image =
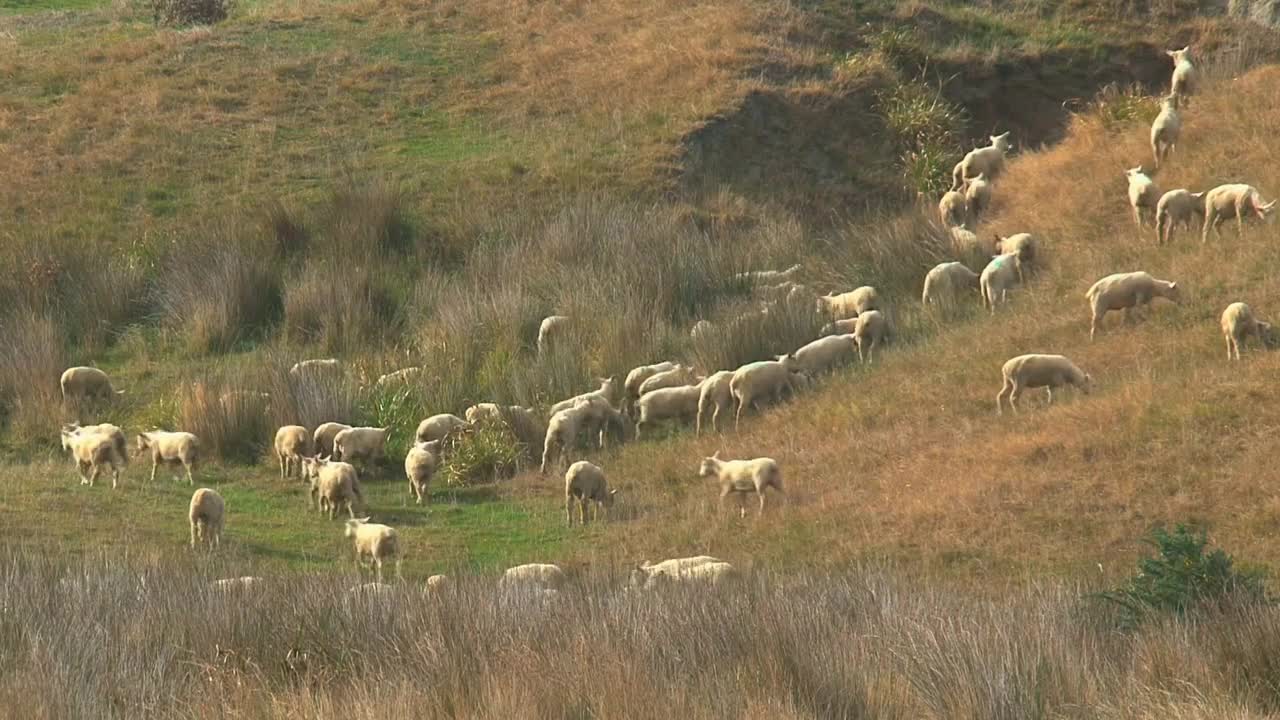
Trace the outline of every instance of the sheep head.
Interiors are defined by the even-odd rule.
[[[1185,46],[1182,49],[1166,51],[1167,55],[1172,58],[1172,62],[1176,66],[1182,63],[1184,60],[1188,62],[1190,61],[1190,46]]]
[[[990,140],[993,146],[1000,150],[1002,153],[1006,152],[1010,149],[1011,145],[1010,137],[1011,131],[1008,131],[1000,135],[994,136],[990,136]]]

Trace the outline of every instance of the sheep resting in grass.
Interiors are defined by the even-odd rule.
[[[1182,124],[1181,116],[1178,110],[1178,94],[1165,97],[1162,102],[1161,111],[1153,122],[1150,133],[1150,142],[1156,168],[1160,168],[1167,158],[1174,150],[1180,135]]]
[[[955,302],[963,291],[979,288],[980,276],[960,262],[945,262],[934,267],[926,274],[922,295],[922,303],[927,306],[933,304],[949,304]]]
[[[601,512],[607,520],[608,510],[613,505],[617,491],[609,489],[604,472],[601,468],[587,461],[577,461],[570,466],[565,475],[565,504],[567,523],[571,528],[573,524],[573,506],[575,502],[579,504],[581,525],[586,525],[588,505],[594,502],[596,521],[600,519]]]
[[[467,421],[452,414],[442,413],[427,418],[420,422],[415,432],[415,440],[419,443],[441,440],[453,432],[470,427]]]
[[[969,217],[975,225],[991,206],[993,191],[993,187],[988,175],[980,174],[968,180],[964,190]]]
[[[637,579],[641,578],[638,586],[646,590],[653,590],[663,587],[689,586],[706,587],[721,587],[741,579],[740,573],[729,563],[722,561],[718,562],[706,562],[684,568],[674,572],[654,572],[646,576],[643,567],[634,571],[632,583],[636,586]]]
[[[870,286],[862,286],[852,291],[840,294],[833,293],[817,298],[816,307],[818,311],[827,313],[835,320],[852,318],[865,311],[875,309],[880,309],[880,300],[877,290]]]
[[[569,332],[570,326],[570,318],[562,315],[552,315],[543,319],[540,325],[537,340],[537,351],[540,357],[550,351],[553,346],[562,341],[563,336]]]
[[[314,452],[317,457],[332,457],[334,453],[334,440],[338,433],[351,428],[351,425],[335,422],[326,422],[317,427],[313,435],[313,444]]]
[[[330,520],[335,519],[337,510],[345,506],[350,517],[354,518],[357,503],[363,505],[364,500],[356,468],[348,463],[315,458],[306,458],[303,462],[304,472],[310,484],[309,499],[321,514],[327,511]]]
[[[1204,218],[1206,192],[1192,193],[1186,189],[1174,189],[1163,194],[1157,204],[1155,221],[1157,241],[1165,244],[1170,241],[1175,227],[1180,225],[1186,228],[1198,227]]]
[[[532,563],[512,567],[506,570],[499,581],[499,586],[504,589],[560,590],[565,585],[566,577],[562,569],[556,565],[544,563]]]
[[[580,401],[589,401],[595,398],[600,399],[612,406],[619,385],[614,377],[608,378],[597,378],[601,386],[595,390],[580,394],[554,404],[549,411],[549,416],[572,407]]]
[[[409,449],[405,459],[404,468],[411,492],[414,496],[416,504],[429,503],[428,486],[438,464],[442,440],[436,440],[425,443],[416,444]]]
[[[678,367],[675,362],[665,361],[660,363],[640,366],[633,369],[626,375],[623,386],[624,393],[622,402],[623,410],[629,410],[634,407],[634,403],[641,395],[640,389],[643,383],[657,374],[672,370]],[[699,324],[704,323],[711,324],[707,321],[700,321]]]
[[[797,264],[783,270],[746,271],[735,274],[734,278],[735,282],[744,283],[755,285],[776,284],[792,280],[801,270],[801,265]]]
[[[638,401],[639,417],[636,428],[637,439],[655,423],[664,420],[687,420],[696,421],[701,393],[701,385],[683,385],[675,387],[665,387],[643,394]]]
[[[749,407],[758,412],[760,400],[770,398],[775,402],[780,400],[784,392],[795,393],[793,374],[801,369],[794,355],[789,354],[777,360],[751,363],[738,368],[730,379],[730,391],[737,405],[735,416],[735,431],[738,427],[744,410]]]
[[[880,311],[873,310],[858,315],[854,338],[858,352],[859,361],[870,365],[874,360],[874,350],[886,340],[890,333],[888,321]]]
[[[61,428],[61,443],[64,451],[69,451],[76,462],[82,485],[86,484],[92,487],[103,468],[110,467],[112,472],[112,489],[117,488],[120,469],[126,465],[126,455],[119,440],[113,433],[100,431],[96,429],[73,427]]]
[[[638,394],[640,398],[649,393],[659,389],[679,387],[698,383],[693,368],[678,364],[671,368],[654,374],[640,384]]]
[[[654,586],[651,582],[654,578],[660,578],[664,580],[677,579],[693,569],[704,565],[719,564],[728,564],[720,558],[703,555],[691,557],[668,559],[655,564],[646,560],[632,570],[630,577],[630,585],[634,588],[650,588]]]
[[[124,394],[123,390],[118,391],[113,388],[109,378],[105,372],[95,367],[78,366],[69,368],[62,373],[60,380],[61,391],[64,400],[109,399],[115,396]]]
[[[309,377],[340,374],[342,370],[342,363],[337,358],[327,358],[323,359],[312,359],[300,361],[294,364],[289,371],[293,377]]]
[[[1276,208],[1276,199],[1267,204],[1262,202],[1260,192],[1255,188],[1246,184],[1227,184],[1218,186],[1207,192],[1204,201],[1205,218],[1202,233],[1202,243],[1207,241],[1210,228],[1214,230],[1216,236],[1221,237],[1219,224],[1233,215],[1237,220],[1238,237],[1243,238],[1243,223],[1245,215],[1255,215],[1262,221]]]
[[[342,430],[335,435],[333,443],[334,456],[345,462],[351,462],[358,459],[370,463],[376,462],[384,456],[385,448],[389,427],[376,428],[370,427],[353,427]]]
[[[1047,388],[1049,404],[1053,403],[1053,389],[1068,385],[1072,385],[1088,395],[1092,381],[1090,376],[1065,357],[1060,355],[1028,354],[1015,357],[1005,362],[1002,367],[1003,385],[997,397],[997,414],[1002,414],[1004,398],[1008,398],[1010,408],[1017,414],[1016,402],[1025,389],[1043,387]]]
[[[189,508],[190,538],[191,548],[195,549],[198,543],[218,548],[225,521],[225,503],[220,494],[210,488],[200,488],[193,493]]]
[[[1144,228],[1144,215],[1149,214],[1154,215],[1157,207],[1161,192],[1153,179],[1140,166],[1124,171],[1128,184],[1128,197],[1139,232]]]
[[[1248,305],[1241,302],[1236,302],[1229,305],[1224,311],[1221,317],[1221,325],[1227,347],[1227,357],[1229,362],[1232,358],[1234,352],[1234,360],[1240,360],[1240,349],[1250,335],[1258,338],[1265,346],[1271,339],[1272,327],[1270,323],[1257,319]]]
[[[278,428],[274,441],[274,451],[279,463],[281,481],[302,471],[302,459],[312,455],[312,435],[305,427],[296,425],[289,425]]]
[[[953,169],[953,184],[950,189],[957,190],[964,186],[966,180],[980,175],[984,175],[993,182],[1003,170],[1005,155],[1011,148],[1010,131],[997,136],[990,136],[991,145],[970,151]]]
[[[748,460],[736,460],[728,461],[720,459],[720,455],[717,451],[713,456],[704,458],[699,469],[699,477],[717,477],[720,486],[719,503],[722,510],[725,498],[731,493],[738,494],[740,509],[740,517],[746,517],[745,498],[747,493],[755,492],[759,500],[759,514],[763,514],[765,506],[765,490],[771,487],[780,494],[784,494],[782,476],[777,463],[774,459],[765,457]]]
[[[851,362],[857,347],[857,341],[855,335],[851,333],[821,337],[797,349],[794,354],[799,367],[810,375],[818,375],[829,371],[840,365]],[[877,316],[879,311],[869,311],[859,315],[857,323],[861,323],[861,318],[876,312]]]
[[[704,426],[709,423],[715,432],[720,432],[720,425],[719,421],[721,414],[731,410],[733,405],[733,398],[731,390],[731,382],[733,371],[722,370],[715,373],[705,379],[700,386],[696,424],[696,433],[700,435]]]
[[[1190,104],[1190,96],[1198,93],[1199,87],[1199,80],[1198,73],[1192,61],[1190,45],[1178,50],[1166,51],[1167,55],[1171,57],[1174,67],[1171,79],[1171,94],[1181,97],[1186,105]]]
[[[938,208],[940,219],[944,227],[964,227],[968,221],[968,209],[966,197],[962,192],[955,190],[949,190],[944,194],[939,202]]]
[[[139,454],[150,451],[153,464],[149,480],[154,483],[157,467],[162,463],[170,467],[180,465],[184,468],[190,485],[194,485],[193,472],[198,462],[200,453],[200,444],[198,439],[193,433],[183,432],[149,431],[137,435],[137,449]]]
[[[357,563],[364,568],[366,557],[376,568],[377,581],[382,582],[384,562],[394,559],[397,579],[401,578],[401,564],[402,556],[396,531],[387,525],[370,523],[370,517],[354,518],[345,521],[344,536],[352,539]]]
[[[1106,313],[1115,310],[1123,310],[1126,322],[1131,319],[1131,312],[1149,303],[1153,298],[1162,297],[1176,303],[1181,301],[1181,291],[1176,282],[1155,279],[1147,273],[1139,271],[1135,272],[1113,274],[1099,280],[1086,292],[1086,299],[1090,302],[1091,314],[1090,339],[1094,339],[1097,330]]]
[[[994,314],[996,305],[1007,302],[1007,293],[1016,283],[1018,275],[1017,270],[1017,259],[1015,254],[1005,254],[995,256],[984,269],[979,280],[982,302]]]

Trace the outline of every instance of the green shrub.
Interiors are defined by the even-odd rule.
[[[903,82],[879,93],[877,97],[880,112],[901,150],[900,156],[906,189],[932,197],[940,194],[950,186],[952,167],[959,152],[965,119],[961,110],[944,99],[939,90],[930,88],[921,82]]]
[[[515,437],[507,426],[500,422],[481,422],[467,431],[450,434],[443,444],[444,465],[441,473],[446,485],[450,487],[465,487],[480,483],[491,482],[514,475],[524,447]]]

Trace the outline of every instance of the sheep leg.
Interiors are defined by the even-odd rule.
[[[738,401],[738,406],[735,415],[735,425],[734,427],[736,433],[739,429],[742,414],[746,405],[745,398],[739,396]]]
[[[1003,404],[1006,397],[1012,389],[1011,383],[1006,379],[1002,386],[1001,390],[997,396],[997,415],[1002,415],[1003,409]]]
[[[88,483],[90,487],[93,487],[100,472],[99,466],[95,464],[92,468]]]
[[[113,490],[118,488],[119,470],[113,462],[112,467],[112,471],[113,475],[112,482],[112,488]]]
[[[194,464],[194,462],[190,463],[184,463],[184,468],[186,472],[188,479],[189,485],[194,485],[194,482],[192,472],[192,467]]]
[[[87,471],[90,466],[89,464],[81,461],[77,461],[77,471],[81,478],[81,485],[87,485],[88,483]]]
[[[1236,216],[1238,228],[1238,239],[1242,239],[1243,235],[1243,208],[1237,205],[1236,212]]]
[[[1092,342],[1095,338],[1097,329],[1099,324],[1100,316],[1096,308],[1092,312],[1090,331],[1090,339]]]
[[[565,503],[565,509],[567,525],[569,527],[573,526],[573,500],[572,496],[566,496]]]
[[[758,497],[759,505],[758,516],[762,517],[765,509],[766,497],[765,499],[764,488],[761,487],[757,487],[756,493]]]
[[[382,567],[382,559],[376,556],[374,558],[374,563],[376,571],[376,578],[378,582],[382,582],[383,578]]]
[[[198,532],[197,528],[198,524],[198,521],[192,521],[190,524],[190,545],[192,550],[196,549],[197,544]]]
[[[1009,405],[1014,415],[1018,415],[1017,401],[1020,397],[1023,389],[1018,381],[1014,380],[1011,392],[1009,396]]]
[[[731,490],[730,486],[727,485],[722,487],[718,500],[718,509],[721,514],[723,513],[723,507],[725,498],[727,497]]]
[[[589,498],[584,496],[579,503],[581,525],[585,527],[588,523],[588,514]]]
[[[1053,403],[1053,386],[1046,386],[1047,396],[1047,405],[1051,406]]]
[[[153,465],[150,476],[150,482],[153,483],[155,482],[155,476],[159,460],[153,456]]]
[[[744,519],[746,511],[746,495],[742,492],[737,492],[737,496],[740,512],[740,519]]]

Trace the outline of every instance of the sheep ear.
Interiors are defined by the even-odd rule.
[[[609,491],[610,496],[616,496],[618,492],[618,490],[617,489],[613,489]]]
[[[716,459],[718,460],[720,458],[721,450],[716,450],[711,457],[711,459]]]
[[[1176,289],[1177,287],[1177,282],[1175,281],[1170,283],[1170,289]]]
[[[1165,51],[1168,56],[1172,57],[1176,57],[1176,52],[1178,51],[1172,51],[1166,50],[1168,51]]]

